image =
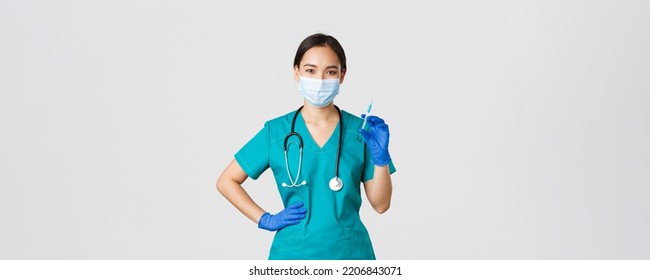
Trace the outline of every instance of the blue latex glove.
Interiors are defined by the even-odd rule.
[[[298,202],[289,206],[285,209],[274,215],[269,214],[268,212],[263,214],[260,218],[258,223],[258,227],[264,229],[271,231],[276,231],[281,229],[287,226],[298,224],[302,219],[306,217],[307,210],[304,208],[302,208],[303,204],[302,202]]]
[[[366,119],[366,123],[369,128],[367,131],[360,127],[359,131],[364,139],[371,152],[372,157],[371,158],[372,163],[378,166],[383,166],[389,163],[391,160],[388,149],[389,139],[390,134],[387,123],[385,124],[384,120],[376,116],[367,116],[363,113],[361,117]]]

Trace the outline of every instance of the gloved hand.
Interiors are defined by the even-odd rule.
[[[388,127],[384,120],[376,116],[367,116],[363,113],[360,117],[366,118],[366,122],[369,128],[367,131],[362,128],[358,129],[370,150],[372,155],[371,159],[372,163],[378,166],[383,166],[389,163],[391,160],[388,150],[389,138],[390,135]]]
[[[281,229],[287,226],[292,225],[298,224],[302,219],[306,217],[306,209],[302,208],[303,204],[302,202],[298,202],[289,206],[285,209],[274,215],[269,214],[268,212],[263,214],[259,220],[258,227],[264,229],[271,231],[276,231]]]

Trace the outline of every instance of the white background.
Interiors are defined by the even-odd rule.
[[[216,192],[215,181],[234,155],[262,126],[264,121],[294,110],[302,103],[292,72],[293,57],[300,41],[316,31],[331,34],[341,42],[348,57],[348,73],[336,103],[349,112],[361,114],[372,97],[376,101],[372,112],[387,120],[391,131],[391,151],[396,167],[392,208],[380,216],[364,200],[362,218],[369,229],[378,259],[650,259],[650,51],[650,2],[644,1],[254,1],[0,1],[0,259],[266,259],[273,234],[257,228]],[[270,170],[256,181],[248,180],[243,186],[262,207],[273,213],[282,209]]]

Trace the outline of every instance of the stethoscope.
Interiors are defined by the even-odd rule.
[[[304,180],[298,184],[298,180],[301,172],[303,153],[303,140],[300,134],[295,131],[295,124],[297,117],[303,106],[301,106],[294,114],[290,133],[285,136],[284,143],[284,154],[286,170],[291,184],[282,183],[282,187],[299,187],[307,184],[308,183]],[[289,170],[288,157],[288,139],[295,135],[298,139],[299,153],[299,164],[297,173],[295,179],[292,176]],[[329,182],[330,189],[334,191],[338,191],[342,188],[343,184],[342,180],[338,177],[340,156],[342,140],[342,133],[343,129],[342,124],[342,117],[341,110],[334,104],[339,116],[339,138],[337,150],[336,172],[334,177]]]

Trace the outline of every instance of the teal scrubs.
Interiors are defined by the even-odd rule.
[[[358,131],[363,123],[362,119],[342,110],[342,124],[344,129],[342,137],[341,156],[339,164],[339,176],[343,182],[342,190],[336,192],[329,189],[329,182],[335,175],[340,126],[339,124],[326,143],[321,147],[314,141],[306,126],[301,113],[297,117],[295,131],[301,135],[304,143],[302,166],[300,177],[296,179],[299,161],[298,138],[294,136],[290,138],[288,146],[288,162],[292,178],[299,183],[306,179],[307,184],[299,187],[282,187],[282,183],[291,184],[286,168],[283,148],[286,135],[290,132],[295,111],[266,122],[264,126],[234,157],[250,178],[257,179],[269,166],[273,172],[278,190],[285,208],[293,203],[303,202],[308,214],[299,224],[286,227],[276,232],[270,251],[269,259],[375,259],[373,247],[367,230],[360,218],[359,211],[362,201],[359,183],[373,179],[374,167],[370,160],[371,155]],[[391,161],[389,168],[391,174],[396,171]]]

